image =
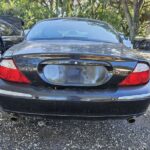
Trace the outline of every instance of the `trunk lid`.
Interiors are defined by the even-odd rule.
[[[122,44],[111,43],[97,42],[82,41],[66,40],[55,40],[47,41],[41,40],[43,41],[37,40],[39,41],[25,41],[21,43],[16,45],[9,49],[9,50],[5,55],[9,56],[33,54],[46,54],[61,53],[65,54],[70,53],[89,54],[105,55],[122,57],[133,58],[138,58],[138,56],[136,55],[138,52],[134,50],[129,49]]]
[[[102,62],[83,61],[75,59],[73,60],[69,60],[65,59],[67,60],[49,60],[45,61],[40,64],[39,63],[40,70],[39,68],[39,73],[42,79],[46,82],[53,85],[66,86],[99,86],[107,82],[112,76],[112,69],[110,64]]]
[[[5,57],[13,56],[13,60],[14,59],[17,66],[32,82],[32,84],[40,86],[45,85],[52,87],[62,87],[66,86],[71,87],[92,87],[101,88],[108,87],[116,85],[116,86],[131,72],[132,72],[136,65],[139,58],[135,56],[133,52],[129,52],[129,50],[125,48],[122,44],[102,43],[96,42],[66,41],[37,41],[29,42],[25,41],[25,42],[15,46],[6,52],[4,56]]]

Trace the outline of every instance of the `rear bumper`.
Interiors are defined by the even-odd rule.
[[[1,98],[2,98],[1,103],[2,108],[6,111],[27,114],[45,115],[56,116],[65,116],[86,117],[111,117],[109,118],[116,117],[125,117],[138,116],[144,114],[149,104],[149,100],[142,100],[123,102],[103,102],[93,102],[67,101],[44,100],[31,99],[15,98],[5,97],[0,97]]]
[[[89,117],[126,117],[137,116],[143,114],[147,109],[149,105],[150,101],[150,82],[146,85],[138,87],[126,88],[122,88],[115,90],[89,91],[79,90],[81,91],[67,90],[50,90],[36,87],[19,85],[15,84],[11,84],[0,80],[0,104],[2,108],[6,111],[21,113],[28,114],[49,115],[54,116],[66,116]]]

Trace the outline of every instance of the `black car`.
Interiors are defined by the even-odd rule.
[[[38,23],[32,28],[23,42],[14,46],[7,51],[6,51],[0,64],[0,104],[4,111],[28,114],[35,114],[57,116],[103,117],[107,117],[111,118],[116,117],[121,117],[128,118],[144,114],[148,107],[150,102],[150,65],[145,59],[135,53],[135,51],[126,48],[122,43],[118,34],[111,26],[104,22],[93,20],[77,18],[60,18],[58,19],[52,19],[44,20]]]
[[[3,53],[4,53],[5,49],[5,48],[2,37],[0,35],[0,58]]]
[[[133,45],[135,49],[140,49],[143,50],[141,49],[146,50],[150,50],[150,38],[136,38],[134,41],[134,45]]]
[[[6,50],[15,44],[16,44],[22,41],[24,37],[24,33],[22,28],[23,24],[23,21],[20,19],[15,17],[7,16],[0,16],[0,36],[2,37],[4,45]]]

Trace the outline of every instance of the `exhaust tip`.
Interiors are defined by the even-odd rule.
[[[14,122],[18,121],[18,118],[16,117],[11,117],[10,120]]]
[[[12,113],[9,115],[9,119],[14,122],[17,122],[19,119],[19,115],[14,113]]]
[[[132,123],[130,124],[135,123],[135,118],[131,118],[127,119],[128,123]]]

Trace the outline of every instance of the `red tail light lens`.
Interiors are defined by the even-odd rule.
[[[16,66],[13,60],[11,59],[5,59],[1,61],[0,66],[0,78],[4,80],[9,81],[21,83],[24,83],[29,84],[30,82],[19,70]]]
[[[150,69],[148,65],[143,63],[138,63],[136,67],[133,72],[128,75],[119,85],[121,86],[125,86],[138,85],[142,85],[147,83],[150,79]]]

